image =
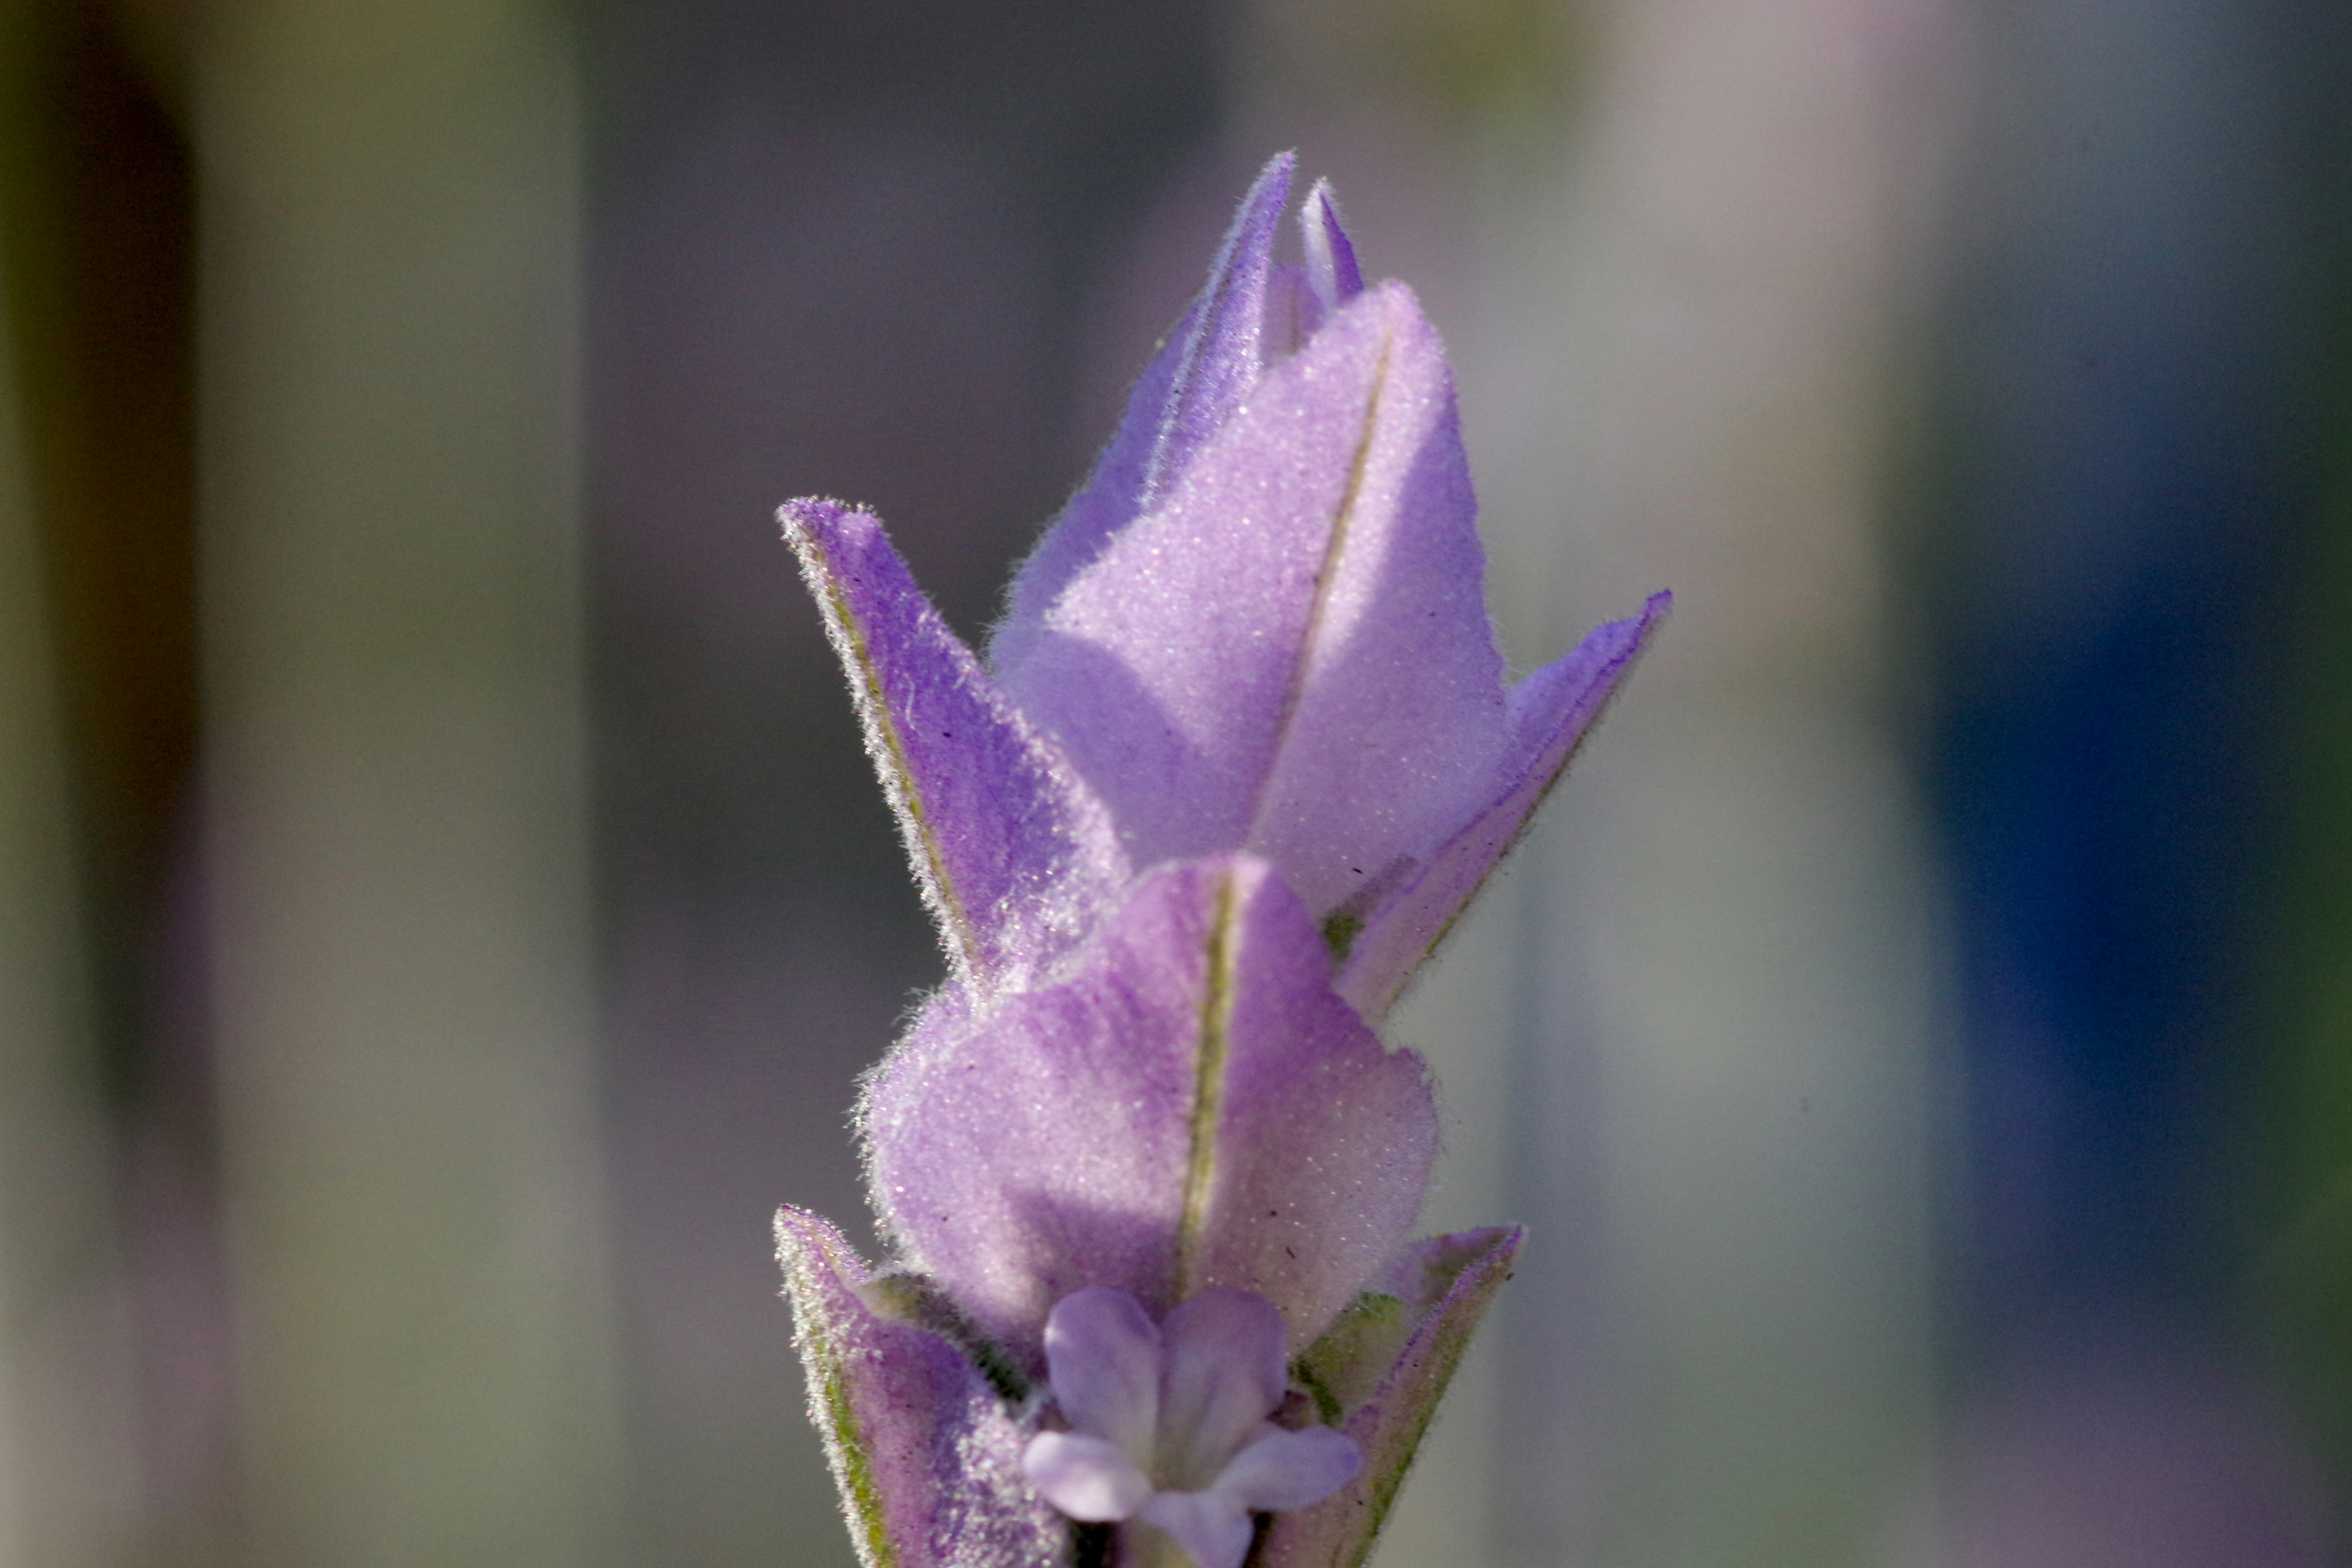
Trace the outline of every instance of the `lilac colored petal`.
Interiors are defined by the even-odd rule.
[[[986,987],[1024,983],[1084,935],[1129,876],[1104,809],[1051,742],[1024,721],[920,592],[874,517],[824,500],[802,500],[782,508],[781,519],[846,673],[875,762],[957,978]]]
[[[1234,1458],[1215,1480],[1215,1489],[1234,1496],[1253,1511],[1297,1510],[1325,1500],[1356,1477],[1363,1468],[1363,1457],[1355,1441],[1329,1426],[1317,1426],[1296,1431],[1272,1426]]]
[[[1672,605],[1670,594],[1652,595],[1641,616],[1599,626],[1571,654],[1526,679],[1510,699],[1510,747],[1501,776],[1507,781],[1494,799],[1441,845],[1403,886],[1376,903],[1347,953],[1339,990],[1369,1020],[1381,1020],[1528,825],[1536,810],[1562,776],[1582,740],[1618,690]]]
[[[1260,1295],[1213,1286],[1195,1293],[1169,1315],[1162,1327],[1165,1354],[1155,1468],[1160,1484],[1177,1490],[1194,1490],[1213,1483],[1229,1458],[1280,1404],[1286,1390],[1287,1334],[1281,1314]]]
[[[1494,1294],[1510,1275],[1524,1234],[1516,1226],[1472,1231],[1420,1242],[1404,1251],[1374,1286],[1377,1296],[1402,1305],[1404,1328],[1401,1348],[1378,1376],[1348,1365],[1331,1368],[1328,1382],[1360,1384],[1366,1391],[1349,1401],[1340,1430],[1359,1447],[1364,1461],[1360,1473],[1320,1506],[1276,1514],[1263,1543],[1256,1568],[1356,1568],[1367,1559],[1440,1399]],[[1319,1343],[1304,1358],[1311,1372],[1326,1346]],[[1350,1324],[1344,1319],[1333,1337],[1344,1337]]]
[[[878,1315],[865,1299],[867,1273],[840,1234],[816,1215],[786,1207],[776,1217],[779,1253],[807,1378],[811,1415],[824,1440],[861,1563],[872,1568],[1051,1568],[1068,1558],[1068,1526],[1035,1495],[1024,1478],[1020,1458],[1029,1436],[980,1373],[952,1344],[934,1333]]]
[[[1342,222],[1328,179],[1318,179],[1302,208],[1300,217],[1306,279],[1326,316],[1363,291],[1364,283],[1354,248]]]
[[[1151,1453],[1160,1405],[1161,1334],[1133,1296],[1120,1290],[1093,1288],[1072,1292],[1055,1304],[1045,1324],[1044,1345],[1055,1398],[1073,1429],[1112,1442],[1129,1455],[1146,1461]]]
[[[1022,1466],[1028,1479],[1053,1507],[1074,1520],[1096,1522],[1121,1521],[1134,1516],[1154,1494],[1152,1482],[1119,1446],[1103,1438],[1075,1432],[1045,1432],[1033,1438],[1024,1451]]]
[[[1503,669],[1486,613],[1475,510],[1443,349],[1406,288],[1387,283],[1348,304],[1295,356],[1272,367],[1223,431],[1197,458],[1161,510],[1128,526],[1054,604],[1029,658],[1003,673],[1007,690],[1063,747],[1108,805],[1139,866],[1239,847],[1271,858],[1313,910],[1327,912],[1378,885],[1467,817],[1487,795],[1506,744]]]
[[[1124,525],[1153,506],[1239,405],[1259,375],[1266,290],[1275,237],[1287,195],[1296,155],[1285,152],[1269,161],[1244,198],[1202,289],[1131,390],[1123,419],[1089,477],[1017,574],[1008,595],[1008,610],[991,647],[991,662],[1001,671],[1023,663],[1045,608]]]
[[[976,1016],[934,1008],[877,1070],[860,1111],[875,1203],[910,1264],[935,1279],[1025,1371],[1036,1371],[1048,1310],[1064,1296],[1093,1285],[1126,1290],[1160,1315],[1201,1286],[1225,1284],[1268,1297],[1301,1349],[1348,1303],[1405,1236],[1424,1191],[1437,1135],[1424,1065],[1409,1052],[1390,1052],[1330,989],[1328,954],[1307,910],[1261,862],[1230,857],[1150,873],[1055,984],[1003,998]]]
[[[1192,1557],[1198,1568],[1240,1568],[1253,1542],[1254,1524],[1241,1501],[1221,1491],[1163,1491],[1155,1495],[1140,1515],[1142,1521],[1171,1536]]]

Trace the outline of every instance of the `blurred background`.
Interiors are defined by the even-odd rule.
[[[1015,560],[1081,473],[1259,162],[1284,146],[1334,179],[1370,272],[1411,279],[1454,351],[1507,648],[1524,669],[1669,585],[1676,617],[1529,844],[1398,1022],[1440,1071],[1450,1137],[1430,1227],[1525,1220],[1531,1247],[1400,1505],[1383,1568],[2301,1568],[2352,1556],[2352,13],[2327,0],[11,0],[0,26],[0,1568],[846,1568],[769,1256],[773,1206],[809,1205],[871,1240],[845,1119],[858,1077],[940,968],[772,510],[812,491],[872,504],[951,622],[978,636]]]

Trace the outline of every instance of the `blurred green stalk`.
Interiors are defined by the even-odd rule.
[[[597,1167],[587,896],[583,675],[573,473],[577,135],[568,41],[549,8],[518,0],[249,0],[209,14],[195,73],[200,221],[200,394],[207,814],[223,1107],[244,1400],[246,1563],[362,1568],[555,1568],[616,1560],[618,1444]]]
[[[0,328],[0,1568],[91,1568],[112,1560],[127,1530],[121,1515],[130,1487],[127,1366],[100,1100],[94,1077],[93,1023],[62,737],[33,500],[26,468],[17,365],[5,328]]]

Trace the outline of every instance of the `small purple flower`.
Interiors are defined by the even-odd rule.
[[[1363,1457],[1353,1440],[1326,1426],[1287,1429],[1270,1421],[1288,1392],[1283,1316],[1261,1296],[1217,1287],[1197,1292],[1156,1327],[1136,1299],[1119,1290],[1091,1287],[1064,1298],[1050,1315],[1045,1341],[1053,1394],[1068,1430],[1041,1432],[1026,1445],[1023,1469],[1043,1496],[1073,1520],[1129,1522],[1129,1557],[1148,1559],[1154,1531],[1173,1539],[1200,1568],[1238,1568],[1253,1540],[1252,1513],[1302,1509],[1336,1493],[1362,1469]]]

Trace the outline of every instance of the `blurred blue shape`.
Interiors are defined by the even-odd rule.
[[[2278,814],[2274,729],[2294,557],[2314,521],[2313,443],[2301,410],[2313,375],[2321,255],[2308,238],[2326,190],[2320,61],[2338,20],[2321,4],[2175,0],[2150,6],[2040,5],[2013,13],[1993,47],[1994,101],[2014,109],[1994,138],[1990,242],[1960,295],[1954,348],[1953,559],[1938,573],[1941,697],[1931,751],[1934,797],[1948,835],[1962,937],[1972,1154],[1975,1304],[1996,1343],[2079,1310],[2200,1311],[2214,1303],[2239,1246],[2231,1233],[2232,1124],[2256,1068],[2251,1002],[2263,868]]]

